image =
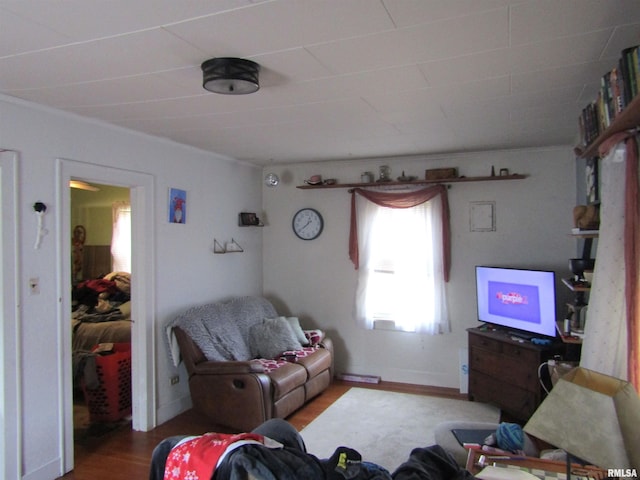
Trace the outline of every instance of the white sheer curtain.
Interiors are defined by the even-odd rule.
[[[356,200],[360,263],[355,305],[356,321],[361,327],[371,329],[380,305],[379,298],[385,295],[388,316],[400,330],[432,334],[436,334],[450,331],[445,292],[443,257],[442,208],[439,198],[408,208],[389,208],[380,206],[358,195]],[[393,270],[393,282],[385,281],[386,274],[375,273],[387,269]]]
[[[602,159],[601,178],[601,193],[600,228],[595,265],[581,356],[581,366],[618,378],[627,379],[627,355],[628,357],[625,291],[624,222],[625,149],[623,143],[616,148],[612,149],[610,154]]]
[[[118,271],[131,272],[131,205],[127,202],[115,202],[112,206],[113,229],[112,233],[111,252],[113,260],[113,264],[112,271]]]

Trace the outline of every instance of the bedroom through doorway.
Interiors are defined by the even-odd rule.
[[[71,269],[72,346],[73,380],[73,412],[74,458],[81,458],[84,452],[101,443],[105,435],[117,429],[131,429],[132,409],[131,386],[131,251],[131,205],[129,188],[71,179],[70,184],[70,234],[71,256],[69,264]],[[97,345],[100,353],[95,353]]]

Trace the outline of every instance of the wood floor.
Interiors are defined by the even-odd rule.
[[[144,479],[148,478],[149,464],[153,448],[163,439],[169,436],[183,434],[199,434],[209,431],[224,432],[224,429],[210,423],[203,417],[192,411],[187,411],[149,432],[134,432],[127,426],[98,437],[84,438],[81,443],[77,443],[75,449],[75,470],[60,478],[67,480],[117,480]],[[292,415],[287,419],[296,429],[301,430],[353,386],[408,393],[429,395],[460,399],[467,399],[455,390],[417,386],[385,382],[375,385],[335,381],[327,390]]]

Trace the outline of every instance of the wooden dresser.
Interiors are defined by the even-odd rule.
[[[546,346],[536,345],[528,341],[513,340],[511,335],[505,331],[480,328],[468,329],[469,353],[469,399],[491,403],[499,407],[503,413],[515,420],[526,421],[542,401],[544,392],[538,378],[538,369],[541,364],[555,355],[563,355],[565,350],[563,343],[556,343]]]

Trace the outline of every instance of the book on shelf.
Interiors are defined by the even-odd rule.
[[[623,49],[618,60],[611,70],[603,75],[600,80],[600,87],[595,99],[584,107],[578,120],[582,146],[586,146],[592,143],[603,131],[607,129],[616,118],[638,94],[640,87],[640,71],[639,67],[640,61],[640,50],[639,45]]]

